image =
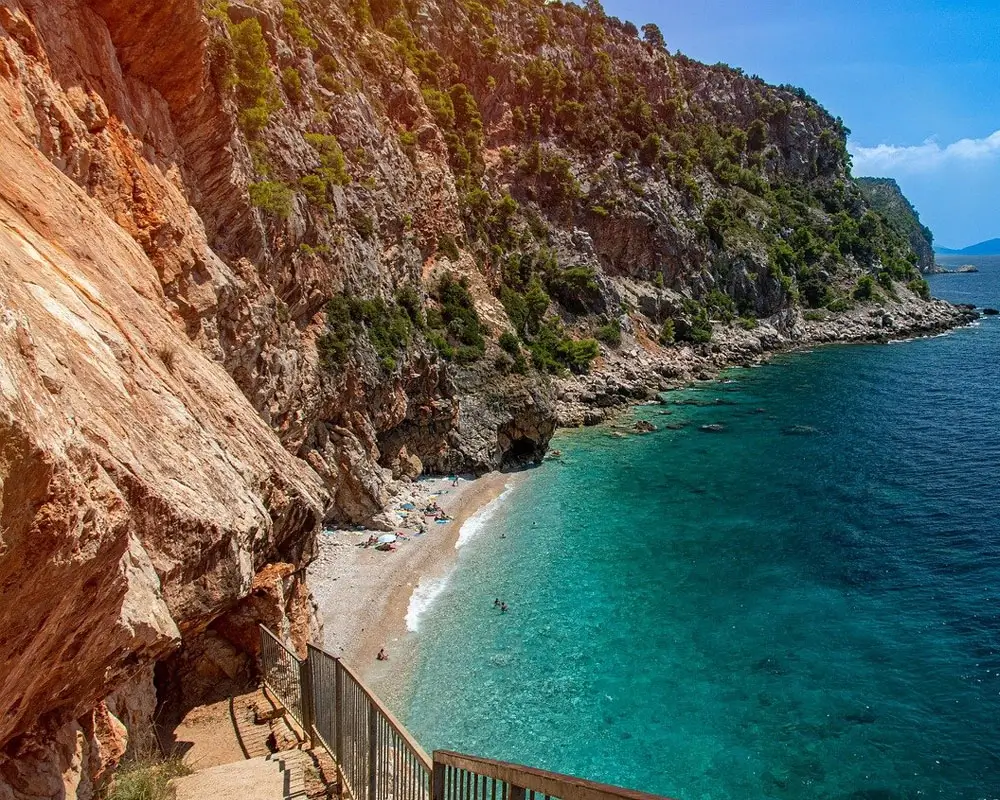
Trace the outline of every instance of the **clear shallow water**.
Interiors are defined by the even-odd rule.
[[[705,384],[665,396],[668,405],[638,409],[632,417],[652,420],[661,431],[615,439],[613,427],[563,434],[554,444],[565,456],[533,472],[463,549],[457,571],[420,621],[420,658],[402,716],[425,746],[454,748],[662,793],[681,800],[697,798],[1000,798],[1000,445],[1000,322],[994,319],[942,338],[884,346],[842,347],[778,358],[771,366],[731,372],[732,383]],[[1000,259],[961,259],[982,264],[978,274],[932,277],[934,293],[958,301],[1000,305]],[[495,596],[511,604],[507,616],[491,608]],[[699,425],[725,424],[723,433],[702,433]]]

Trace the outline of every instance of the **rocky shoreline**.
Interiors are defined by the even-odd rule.
[[[981,315],[972,306],[957,306],[942,300],[926,301],[915,297],[881,304],[870,303],[842,313],[786,311],[759,323],[752,331],[735,325],[718,330],[710,345],[664,347],[641,337],[611,353],[591,374],[565,378],[559,382],[556,408],[557,423],[562,429],[596,425],[616,416],[635,404],[654,399],[658,393],[679,388],[695,380],[711,379],[727,368],[758,363],[774,355],[820,344],[874,343],[933,335],[974,322]]]

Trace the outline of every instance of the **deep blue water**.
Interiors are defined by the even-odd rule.
[[[1000,798],[1000,425],[1000,324],[995,318],[943,337],[884,346],[834,347],[778,358],[771,364],[666,395],[664,406],[642,407],[620,424],[648,418],[661,430],[619,439],[613,426],[561,434],[554,444],[565,456],[530,473],[464,550],[450,584],[422,619],[413,691],[400,708],[408,725],[428,748],[446,747],[567,772],[689,800],[764,798]],[[961,302],[1000,305],[1000,259],[941,260],[981,265],[982,273],[932,277],[934,294]],[[504,616],[491,607],[496,596],[511,604]],[[724,424],[722,433],[702,432],[701,424]]]

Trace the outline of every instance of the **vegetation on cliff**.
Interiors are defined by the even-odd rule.
[[[472,277],[503,309],[507,320],[478,327],[468,342],[442,332],[459,321],[416,328],[414,335],[446,357],[466,364],[485,356],[504,331],[518,337],[518,348],[498,348],[497,363],[519,370],[522,346],[540,371],[587,370],[600,349],[617,345],[609,326],[630,315],[656,339],[669,319],[676,334],[659,341],[707,342],[715,323],[754,320],[798,305],[837,310],[916,280],[918,258],[894,207],[876,201],[850,177],[845,128],[799,88],[772,86],[727,65],[706,66],[668,50],[663,32],[651,24],[639,28],[610,16],[593,0],[583,6],[544,2],[353,0],[325,3],[284,0],[279,14],[214,0],[216,72],[232,98],[259,177],[248,186],[251,202],[267,215],[277,258],[348,260],[367,242],[366,258],[403,260],[390,285],[371,286],[346,274],[329,292],[390,299],[401,290],[416,294],[433,310],[436,302],[421,266],[437,260]],[[443,182],[445,213],[415,217],[406,207],[408,191],[432,177]],[[325,364],[342,364],[358,351],[347,346]],[[317,164],[304,161],[296,137],[310,144]],[[397,363],[384,346],[375,348],[383,367]],[[656,314],[637,315],[645,299],[655,299]]]
[[[923,272],[931,271],[935,265],[932,231],[921,223],[919,214],[902,192],[895,179],[863,177],[856,179],[867,201],[873,209],[882,215],[897,232],[906,238],[917,257],[917,266]]]

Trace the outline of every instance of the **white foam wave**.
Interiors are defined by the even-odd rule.
[[[435,578],[422,577],[411,596],[405,618],[406,629],[410,632],[417,632],[423,617],[445,590],[454,571],[453,568],[446,576]],[[483,531],[513,487],[508,485],[501,494],[482,508],[462,525],[456,545],[456,549],[460,548],[477,536]]]
[[[481,533],[512,490],[512,486],[507,485],[502,493],[465,521],[460,530],[455,549],[460,549]]]
[[[443,577],[431,579],[422,578],[411,596],[405,618],[406,627],[409,632],[416,632],[419,628],[420,620],[445,589],[450,578],[450,574]]]

